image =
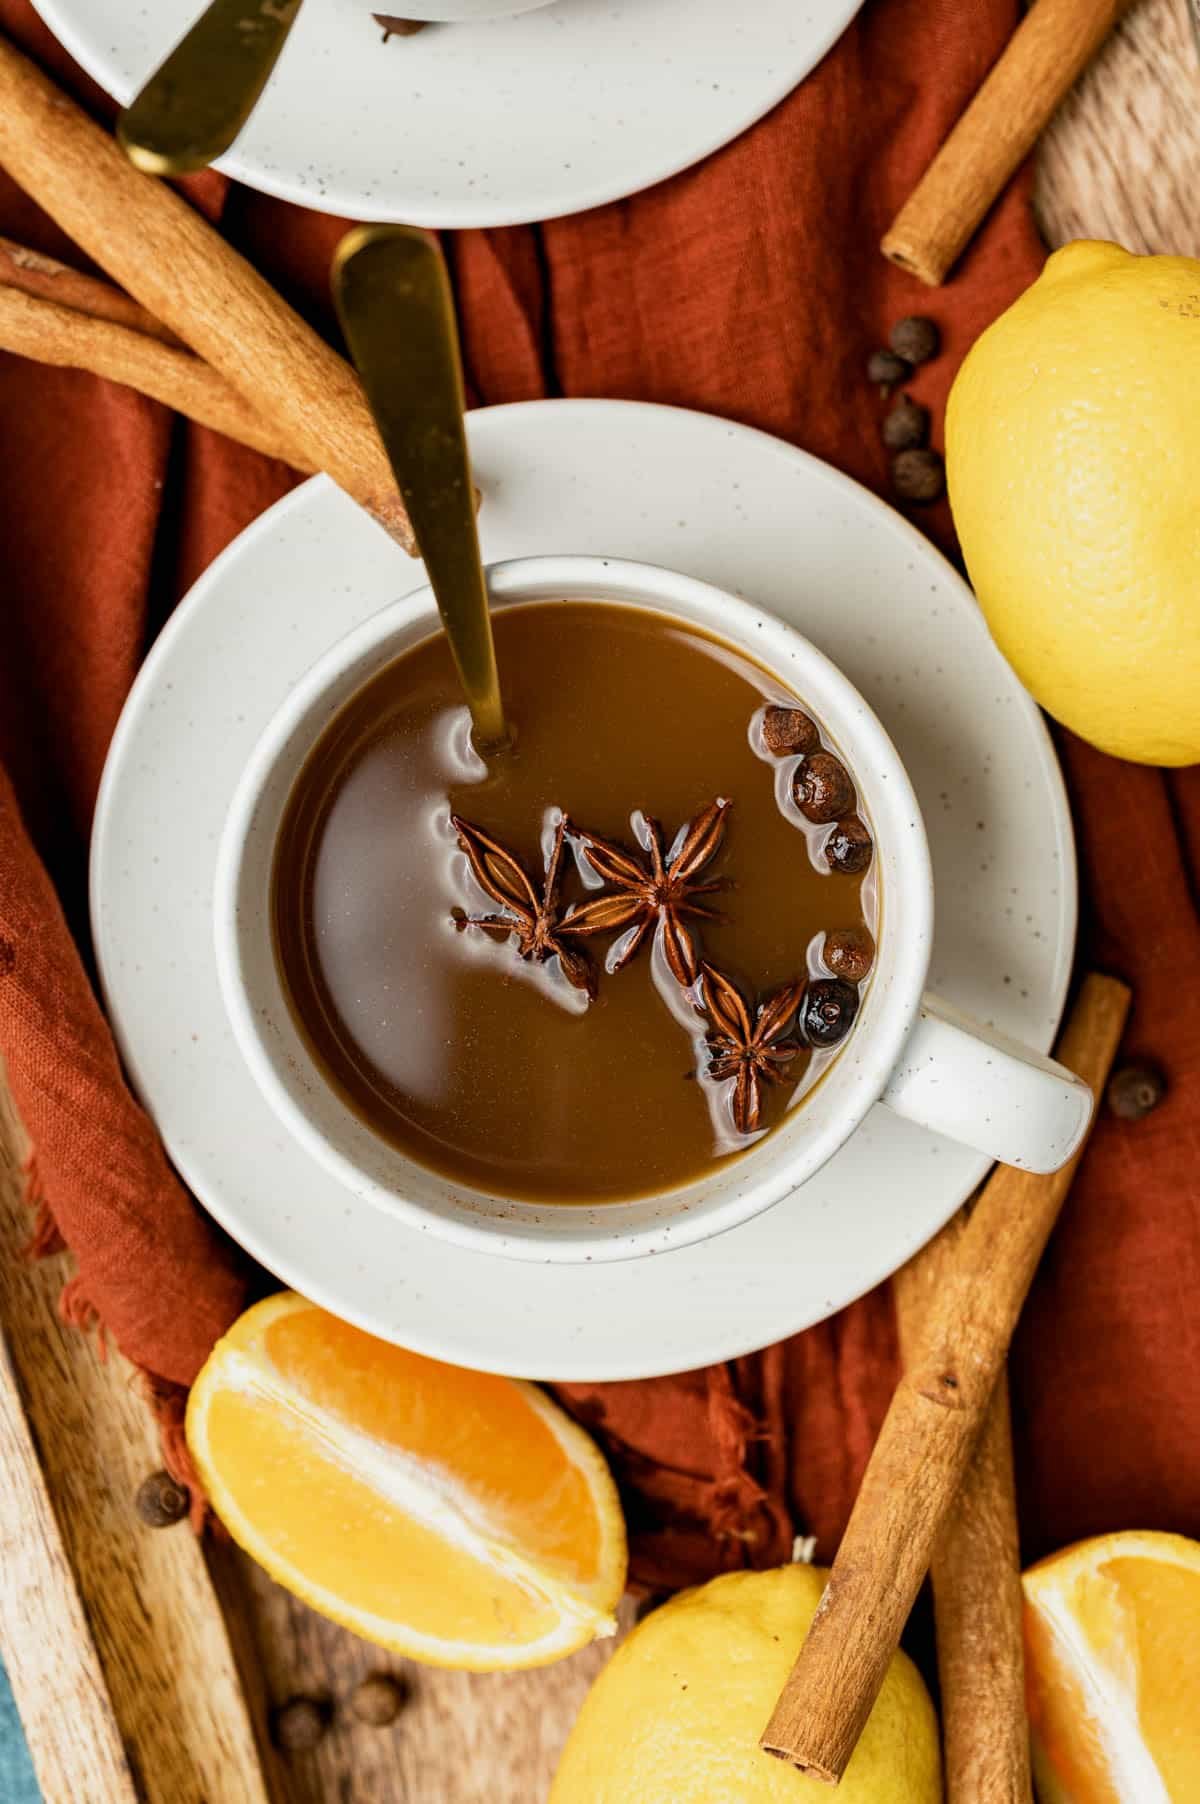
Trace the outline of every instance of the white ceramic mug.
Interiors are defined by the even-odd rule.
[[[614,1260],[663,1250],[721,1233],[780,1200],[812,1176],[852,1134],[877,1101],[916,1122],[1012,1164],[1038,1171],[1057,1169],[1079,1146],[1091,1115],[1092,1093],[1065,1068],[969,1019],[924,991],[931,951],[934,898],[929,850],[917,799],[894,746],[865,700],[827,658],[793,628],[712,586],[653,566],[594,557],[547,556],[495,565],[487,573],[493,607],[566,597],[654,608],[722,637],[772,672],[811,709],[851,771],[874,834],[881,900],[876,961],[853,1032],[812,1093],[757,1145],[684,1188],[626,1202],[564,1206],[528,1203],[472,1191],[422,1166],[372,1132],[320,1074],[290,1014],[273,949],[270,900],[272,860],[284,807],[304,758],[334,714],[376,671],[440,626],[431,590],[424,588],[377,614],[346,636],[295,685],[253,752],[230,809],[219,852],[215,890],[216,949],[223,993],[237,1040],[261,1089],[287,1128],[351,1191],[433,1233],[480,1250],[538,1260]]]

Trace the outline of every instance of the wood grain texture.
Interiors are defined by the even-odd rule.
[[[1029,1732],[1025,1704],[1019,1545],[1008,1386],[1003,1372],[994,1391],[980,1441],[953,1511],[933,1552],[932,1572],[947,1804],[1032,1804]],[[922,1328],[944,1280],[951,1274],[971,1203],[892,1280],[903,1356],[907,1363],[918,1358]]]
[[[97,1795],[111,1804],[137,1804],[134,1785],[107,1687],[45,1481],[7,1347],[0,1336],[0,1566],[5,1578],[0,1590],[0,1648],[26,1732],[37,1780],[46,1804],[66,1804],[80,1794],[79,1775],[89,1774]]]
[[[142,1804],[270,1804],[226,1629],[197,1540],[185,1523],[158,1531],[142,1525],[133,1503],[140,1480],[161,1465],[156,1431],[129,1369],[115,1352],[102,1364],[95,1340],[60,1322],[56,1301],[70,1266],[62,1256],[31,1264],[22,1254],[32,1227],[24,1202],[18,1160],[23,1139],[0,1078],[0,1330],[7,1341],[32,1436]],[[119,1804],[122,1793],[105,1789],[92,1756],[81,1758],[59,1678],[43,1671],[37,1700],[21,1699],[38,1771],[65,1770],[70,1784],[50,1788],[46,1804]],[[37,1655],[35,1625],[13,1660],[17,1679]],[[44,1557],[45,1537],[40,1529],[15,1564]],[[4,1486],[17,1475],[4,1461]]]
[[[1025,1295],[1078,1163],[1079,1154],[1058,1172],[1045,1176],[1000,1166],[979,1194],[924,1322],[912,1361],[898,1382],[816,1615],[762,1738],[764,1748],[823,1781],[836,1783],[843,1774],[876,1698],[976,1447]],[[1086,977],[1059,1044],[1059,1059],[1100,1093],[1116,1050],[1130,999],[1127,987],[1107,977]]]
[[[226,378],[262,416],[276,419],[285,442],[304,448],[312,468],[323,469],[407,549],[413,549],[411,530],[356,374],[234,249],[169,186],[134,169],[111,138],[12,45],[0,37],[0,164],[113,279]]]
[[[633,1605],[627,1598],[621,1609],[621,1634],[546,1668],[509,1674],[476,1675],[421,1666],[377,1649],[321,1618],[276,1585],[240,1551],[227,1544],[213,1549],[219,1589],[241,1613],[253,1639],[254,1657],[274,1709],[296,1693],[320,1698],[332,1712],[330,1730],[312,1753],[282,1755],[288,1804],[333,1804],[333,1800],[371,1800],[371,1804],[544,1804],[564,1740],[592,1681],[633,1623]],[[357,1721],[349,1704],[355,1685],[377,1672],[396,1677],[409,1690],[407,1704],[393,1725],[379,1729]]]

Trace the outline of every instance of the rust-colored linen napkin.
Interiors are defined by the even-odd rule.
[[[137,664],[169,609],[215,554],[294,480],[287,471],[87,376],[0,358],[0,520],[4,549],[4,655],[0,660],[0,1052],[35,1147],[43,1249],[65,1240],[77,1269],[66,1296],[72,1314],[93,1314],[150,1379],[169,1426],[176,1426],[183,1389],[256,1278],[184,1193],[127,1089],[88,980],[84,888],[86,837],[106,747]],[[771,430],[884,490],[877,397],[862,380],[863,357],[901,313],[928,305],[941,323],[946,350],[912,385],[939,418],[950,378],[973,338],[1034,276],[1041,260],[1023,184],[1007,193],[950,286],[932,298],[877,256],[878,236],[1012,29],[1016,0],[872,0],[820,68],[760,126],[695,170],[630,201],[538,228],[466,233],[449,242],[471,390],[484,403],[559,393],[645,398],[703,408]],[[1200,941],[1192,884],[1200,838],[1200,776],[1123,767],[1064,737],[1062,747],[1081,837],[1084,957],[1131,980],[1136,999],[1128,1046],[1166,1069],[1169,1097],[1140,1123],[1103,1119],[1027,1310],[1012,1364],[1025,1528],[1029,1552],[1102,1527],[1144,1524],[1200,1533],[1200,1435]],[[794,1528],[811,1529],[828,1557],[842,1528],[895,1377],[897,1344],[886,1286],[816,1329],[760,1354],[676,1379],[559,1389],[607,1448],[623,1483],[640,1581],[671,1586],[728,1566],[786,1558]],[[291,210],[206,176],[188,192],[287,295],[328,329],[327,263],[343,223]],[[26,0],[0,0],[0,25],[105,117],[109,110],[38,24]],[[78,254],[0,177],[0,231],[72,261]],[[945,545],[951,526],[942,506],[923,518]]]

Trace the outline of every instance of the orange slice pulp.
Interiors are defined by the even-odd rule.
[[[251,1307],[217,1345],[193,1388],[186,1421],[189,1446],[217,1513],[235,1539],[283,1586],[366,1638],[425,1662],[484,1671],[544,1664],[612,1631],[626,1572],[626,1535],[613,1481],[595,1444],[534,1385],[461,1369],[397,1348],[348,1325],[290,1292]]]
[[[1129,1532],[1086,1540],[1037,1564],[1024,1575],[1027,1682],[1039,1796],[1043,1804],[1194,1804],[1200,1799],[1200,1543],[1166,1533]]]

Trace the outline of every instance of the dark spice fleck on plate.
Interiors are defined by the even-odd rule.
[[[383,30],[385,43],[393,36],[411,36],[424,29],[427,21],[417,20],[381,13],[373,13],[373,17]]]

